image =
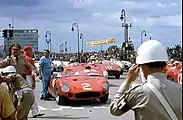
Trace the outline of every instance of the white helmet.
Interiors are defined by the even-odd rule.
[[[3,68],[2,72],[5,73],[15,73],[16,71],[15,67],[13,66],[8,66],[5,68]]]
[[[142,43],[138,49],[137,54],[136,60],[136,64],[143,64],[153,62],[164,62],[168,61],[168,56],[167,52],[165,48],[159,41],[155,40],[147,40],[149,41],[145,41],[143,44]]]

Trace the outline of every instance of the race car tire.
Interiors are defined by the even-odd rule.
[[[108,101],[109,93],[99,99],[100,101],[100,103],[106,103]]]
[[[120,78],[120,75],[115,75],[115,78],[118,79]]]
[[[121,70],[121,74],[122,76],[124,71],[122,70]]]
[[[65,96],[61,96],[58,92],[55,94],[55,99],[57,104],[60,105],[69,105],[69,101]]]
[[[59,93],[57,88],[55,84],[55,89],[54,87],[55,91],[54,89],[55,96],[54,96],[57,104],[60,105],[69,105],[69,101],[65,96],[61,96]]]
[[[48,94],[48,98],[54,98],[49,92]]]

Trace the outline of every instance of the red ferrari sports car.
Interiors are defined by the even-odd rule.
[[[120,75],[122,75],[122,70],[120,66],[113,63],[107,62],[105,62],[101,64],[100,63],[96,64],[95,63],[95,67],[102,70],[103,71],[107,71],[108,72],[108,76],[115,76],[117,80],[118,79],[120,78]]]
[[[105,78],[108,78],[108,74],[107,70],[103,67],[98,66],[98,64],[99,64],[101,63],[90,64],[85,63],[81,64],[77,66],[71,66],[65,67],[66,72],[68,70],[75,72],[77,72],[85,70],[85,68],[89,67],[90,66],[91,67],[91,71],[104,75]]]
[[[70,105],[68,104],[72,101],[79,100],[98,100],[102,103],[106,103],[108,99],[109,93],[109,84],[106,78],[102,75],[92,71],[89,69],[78,72],[64,72],[59,74],[50,81],[49,88],[49,94],[55,98],[58,105]]]
[[[166,73],[167,79],[168,79],[177,83],[180,84],[182,82],[181,78],[182,80],[181,74],[182,76],[182,65],[179,65],[179,66],[168,68],[170,69],[167,69]]]

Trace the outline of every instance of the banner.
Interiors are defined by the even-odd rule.
[[[88,42],[87,41],[87,46],[99,46],[107,44],[111,44],[115,43],[115,38],[108,38],[110,39],[96,41]]]

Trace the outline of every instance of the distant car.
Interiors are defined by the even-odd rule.
[[[107,80],[103,75],[95,73],[89,70],[82,70],[84,71],[76,72],[64,72],[59,74],[50,81],[49,86],[49,94],[55,98],[58,105],[69,105],[71,101],[82,100],[95,100],[99,99],[101,103],[106,103],[108,99],[109,95],[109,84]]]
[[[100,67],[99,68],[104,70],[108,72],[108,76],[115,76],[116,79],[119,79],[121,77],[119,76],[123,74],[123,69],[120,69],[122,68],[118,65],[114,63],[106,61],[105,61],[103,62],[101,63],[103,64],[95,64],[99,66],[96,67]]]
[[[111,63],[112,62],[120,66],[123,71],[125,69],[125,65],[122,61],[115,59],[111,59]]]
[[[170,80],[179,84],[181,83],[182,85],[182,65],[180,65],[176,67],[172,67],[166,70],[166,75],[168,80]]]
[[[99,67],[101,66],[96,65],[101,63],[92,64],[84,63],[80,64],[74,65],[73,66],[69,66],[65,67],[65,71],[67,69],[73,70],[71,71],[76,72],[82,71],[86,69],[86,67],[89,67],[90,66],[92,71],[100,74],[104,75],[105,78],[108,78],[108,73],[106,69],[104,68]]]
[[[62,61],[57,60],[53,60],[55,61],[52,61],[53,67],[53,72],[62,72],[64,69]]]
[[[126,70],[128,70],[132,65],[132,63],[128,61],[122,61],[122,62],[124,65]]]

